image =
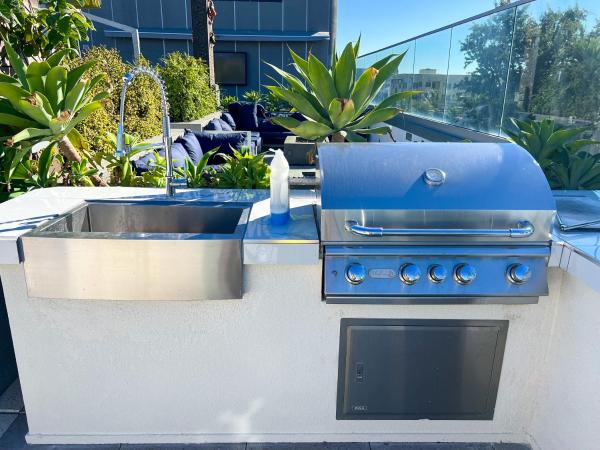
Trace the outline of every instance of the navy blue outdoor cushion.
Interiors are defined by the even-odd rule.
[[[230,126],[232,130],[236,130],[236,124],[232,116],[229,112],[223,112],[220,118]]]
[[[272,122],[268,119],[261,119],[259,123],[259,131],[262,132],[289,132],[289,130],[279,125]]]
[[[181,144],[189,156],[189,157],[194,164],[197,164],[201,158],[203,154],[202,146],[201,145],[194,134],[190,130],[186,129],[183,135],[176,139],[175,143]]]
[[[224,131],[229,132],[233,131],[233,130],[229,124],[225,121],[221,119],[217,118],[210,120],[209,122],[204,128],[204,130],[215,131]]]
[[[193,131],[195,136],[204,150],[208,151],[219,148],[217,152],[209,158],[208,164],[223,164],[225,161],[219,154],[233,155],[232,147],[238,151],[246,142],[246,137],[244,133],[236,132],[218,132],[218,133],[203,131]]]
[[[176,142],[172,144],[173,164],[174,167],[185,167],[185,160],[189,158],[188,154],[185,149],[181,143]],[[153,165],[155,160],[154,152],[150,152],[139,159],[133,162],[133,164],[138,174],[148,171]],[[160,156],[164,158],[165,154],[164,149],[158,151]]]
[[[241,130],[258,131],[257,104],[252,102],[233,102],[228,107],[229,111],[233,118],[236,124],[236,129]]]

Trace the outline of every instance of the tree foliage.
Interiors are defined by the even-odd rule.
[[[89,0],[47,0],[43,2],[43,7],[32,7],[30,0],[1,0],[0,5],[0,34],[1,40],[10,42],[17,53],[24,57],[31,57],[43,59],[48,57],[53,53],[64,48],[71,48],[78,51],[80,41],[88,41],[87,32],[93,28],[93,24],[83,14],[81,8],[98,5],[90,4]]]

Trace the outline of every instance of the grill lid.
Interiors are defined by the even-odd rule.
[[[546,179],[540,167],[527,151],[517,145],[508,143],[349,143],[345,144],[320,144],[318,148],[321,183],[321,209],[326,210],[436,210],[555,211],[555,201]]]

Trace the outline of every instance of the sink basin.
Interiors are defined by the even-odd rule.
[[[113,300],[201,300],[242,298],[242,241],[251,205],[238,203],[223,203],[160,201],[111,201],[90,201],[44,224],[21,237],[21,250],[29,296],[47,298]]]

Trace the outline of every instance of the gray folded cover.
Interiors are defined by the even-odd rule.
[[[556,196],[557,210],[557,217],[561,230],[565,231],[578,229],[595,230],[600,230],[600,200],[595,196],[589,196],[584,195],[580,196]]]

